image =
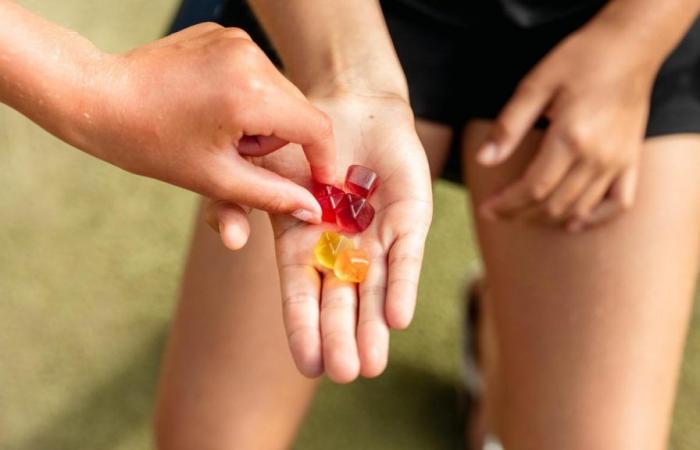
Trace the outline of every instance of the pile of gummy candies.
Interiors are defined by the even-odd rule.
[[[365,230],[372,222],[375,212],[368,199],[378,186],[378,175],[370,169],[359,165],[353,165],[348,168],[345,183],[345,191],[331,185],[321,184],[314,184],[313,193],[321,206],[323,221],[334,223],[344,232],[354,234]],[[367,253],[360,249],[355,249],[351,239],[336,232],[323,232],[314,250],[317,261],[322,267],[333,270],[336,277],[341,280],[357,283],[362,282],[366,276],[369,268],[369,259]]]

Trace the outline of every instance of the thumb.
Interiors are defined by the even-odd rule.
[[[552,94],[551,90],[526,78],[520,84],[511,98],[495,120],[489,137],[477,152],[477,160],[482,164],[488,166],[496,165],[506,160],[514,151],[526,135],[534,126],[543,113],[550,102]]]

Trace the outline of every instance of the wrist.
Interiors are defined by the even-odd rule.
[[[119,56],[104,53],[96,50],[75,61],[70,74],[61,80],[62,96],[50,106],[51,119],[43,123],[37,122],[49,131],[77,148],[104,159],[100,146],[95,143],[96,137],[104,130],[112,129],[115,125],[122,107],[126,102],[122,72],[120,68]]]
[[[646,80],[650,83],[654,80],[661,66],[668,55],[668,51],[664,51],[659,45],[651,45],[647,42],[646,31],[640,30],[634,25],[627,24],[623,25],[606,17],[595,19],[575,33],[575,37],[589,42],[603,53],[601,64],[610,63],[608,67],[616,67],[627,76],[634,76],[635,79]]]
[[[643,0],[616,0],[608,3],[582,30],[601,34],[607,39],[608,45],[622,47],[622,61],[631,57],[638,66],[650,70],[655,76],[661,66],[686,32],[698,12],[698,5],[694,6],[691,11],[683,1],[667,2],[654,2]]]
[[[302,72],[291,70],[288,73],[291,81],[295,83],[307,97],[327,97],[348,95],[394,97],[408,102],[408,86],[402,70],[398,67],[391,67],[390,64],[376,63],[371,61],[359,62],[350,62],[336,55],[321,58],[322,61],[316,69],[307,69]]]

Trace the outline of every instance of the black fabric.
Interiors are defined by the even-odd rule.
[[[531,27],[540,25],[592,7],[599,7],[607,1],[605,0],[499,0],[500,3],[506,15],[511,18],[514,22],[523,27]]]
[[[392,0],[393,3],[400,3],[407,7],[420,12],[424,15],[457,26],[468,26],[474,17],[474,10],[485,4],[491,4],[500,8],[505,17],[521,27],[528,28],[544,24],[590,8],[599,7],[608,0],[489,0],[478,2],[467,0]]]

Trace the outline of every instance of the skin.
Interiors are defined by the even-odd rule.
[[[274,234],[267,215],[253,211],[249,220],[255,230],[245,248],[236,252],[227,251],[214,232],[202,224],[206,213],[202,209],[198,216],[187,265],[184,272],[179,307],[171,329],[163,362],[157,399],[155,428],[157,448],[170,450],[199,448],[228,450],[233,448],[267,450],[290,448],[298,427],[314,394],[318,382],[300,375],[291,356],[283,323],[279,277],[275,267]],[[418,120],[415,127],[424,145],[429,160],[446,155],[451,139],[451,131],[442,126]],[[439,174],[442,165],[435,165],[431,167],[433,178]]]
[[[133,173],[158,179],[233,205],[237,209],[253,207],[280,214],[293,214],[301,220],[320,222],[320,207],[307,190],[275,173],[252,164],[248,158],[270,153],[289,142],[301,144],[314,176],[321,181],[335,180],[335,158],[332,126],[328,117],[309,103],[295,86],[279,73],[263,53],[241,29],[226,29],[214,24],[201,24],[124,54],[115,55],[103,53],[77,34],[45,21],[7,0],[0,0],[0,101],[16,109],[58,137],[86,152]],[[230,247],[240,247],[247,237],[223,235]]]
[[[693,285],[698,265],[700,194],[692,181],[699,168],[700,145],[696,136],[672,136],[643,141],[642,130],[648,107],[650,81],[659,64],[680,38],[698,7],[697,1],[679,0],[660,5],[644,0],[612,1],[596,19],[554,50],[522,85],[496,122],[471,123],[465,128],[464,148],[478,216],[479,236],[488,276],[486,326],[489,354],[485,356],[487,426],[501,437],[509,449],[664,448]],[[269,1],[253,2],[271,37],[276,40],[295,83],[308,93],[321,93],[319,102],[336,121],[346,108],[363,110],[356,102],[371,99],[372,105],[405,97],[404,86],[390,84],[396,75],[395,56],[384,38],[362,24],[373,24],[378,10],[373,2],[355,2],[351,8],[333,16],[331,2],[311,7],[298,3]],[[351,295],[343,302],[334,299],[334,336],[342,338],[327,345],[312,324],[323,321],[324,288],[319,304],[308,309],[310,340],[290,344],[294,354],[320,354],[330,378],[343,381],[364,370],[360,338],[353,349],[351,335],[359,332]],[[520,191],[525,178],[531,190],[544,178],[552,185],[546,195],[535,198],[529,190],[525,207],[511,207],[507,193]],[[556,194],[581,164],[587,169],[586,181]],[[545,112],[553,123],[545,136],[530,131],[533,121]],[[614,63],[620,72],[592,70],[590,54]],[[305,30],[321,33],[338,30],[322,39],[309,40]],[[560,177],[542,178],[540,167],[554,168]],[[316,358],[301,359],[297,366],[316,368]],[[565,211],[552,214],[551,197],[561,199],[553,203]],[[347,131],[368,133],[365,124]],[[430,161],[444,161],[444,154],[430,155]],[[593,109],[608,120],[594,121]],[[566,233],[566,226],[586,233]],[[284,25],[295,24],[297,36]],[[496,155],[484,155],[496,144]],[[582,194],[591,199],[579,207]],[[609,187],[600,195],[602,179]],[[651,261],[673,262],[659,267]],[[313,278],[308,265],[298,263]],[[351,106],[343,106],[350,92]],[[382,326],[378,342],[385,342]],[[612,50],[599,48],[612,43]]]
[[[571,231],[579,231],[611,220],[633,205],[637,185],[639,157],[647,119],[652,85],[659,67],[678,42],[700,10],[700,2],[688,0],[665,2],[663,6],[644,0],[619,0],[610,2],[593,20],[560,43],[521,81],[513,96],[503,109],[478,152],[478,161],[487,166],[497,165],[509,158],[540,116],[548,117],[550,124],[540,144],[541,149],[520,177],[490,196],[482,205],[480,211],[484,217],[532,220],[563,225]]]
[[[338,124],[349,124],[336,129],[337,143],[345,151],[338,157],[341,165],[359,164],[375,169],[382,184],[370,199],[377,214],[369,228],[353,238],[357,246],[367,252],[370,258],[370,268],[366,280],[358,285],[340,281],[330,272],[319,273],[312,249],[322,231],[335,228],[326,224],[309,226],[297,220],[279,216],[273,217],[277,260],[282,288],[283,314],[292,355],[303,375],[314,377],[325,372],[333,381],[340,383],[350,382],[360,375],[371,377],[379,375],[386,366],[388,355],[389,327],[402,329],[408,326],[413,314],[425,240],[430,223],[432,208],[430,178],[424,151],[416,134],[411,113],[402,99],[368,99],[345,95],[315,102]],[[271,164],[274,170],[292,169],[295,161],[303,161],[291,148],[266,159],[265,165]],[[350,125],[364,131],[360,134],[350,130]],[[402,153],[391,152],[392,148],[402,148]]]
[[[645,141],[639,163],[640,173],[636,203],[623,215],[607,225],[577,234],[527,221],[494,222],[477,215],[478,234],[488,278],[482,343],[488,346],[483,363],[486,376],[486,404],[488,428],[500,437],[506,449],[589,449],[608,448],[658,450],[666,448],[672,408],[700,255],[700,188],[695,180],[700,166],[700,139],[695,135],[674,135]],[[538,151],[542,135],[529,134],[510,162],[489,171],[478,167],[474,159],[476,150],[486,138],[491,124],[481,122],[469,125],[463,144],[472,197],[477,207],[494,193],[523,174]]]
[[[358,286],[337,280],[332,273],[320,272],[310,251],[327,225],[307,227],[301,221],[275,215],[272,219],[281,285],[284,320],[291,353],[301,373],[312,378],[326,373],[335,382],[348,383],[360,375],[371,377],[379,375],[387,365],[390,328],[402,329],[408,326],[413,316],[424,245],[432,215],[430,175],[424,150],[416,133],[414,119],[408,103],[406,85],[379,10],[372,4],[321,3],[313,6],[298,2],[255,1],[251,4],[270,32],[270,37],[278,48],[290,78],[333,121],[338,149],[338,173],[344,174],[349,164],[358,164],[373,168],[382,183],[371,199],[376,215],[371,227],[355,237],[356,244],[370,255],[371,264],[367,279]],[[298,148],[289,147],[258,159],[256,163],[301,183],[310,178],[304,169]],[[373,52],[395,62],[373,72],[372,83],[366,83],[365,61],[372,61]],[[352,41],[337,39],[339,31],[350,32],[362,29]],[[305,53],[319,56],[309,61],[300,56]],[[316,24],[308,28],[301,25],[311,20]],[[349,22],[335,20],[345,14]],[[335,52],[335,48],[347,48],[349,52]],[[366,49],[354,54],[351,49]],[[330,40],[318,38],[326,34]]]

